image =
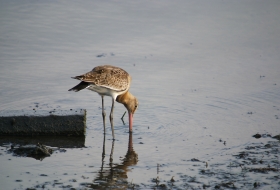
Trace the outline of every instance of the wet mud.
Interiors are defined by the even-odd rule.
[[[189,160],[184,160],[180,163],[181,167],[189,168],[190,172],[178,173],[174,176],[166,170],[170,165],[163,163],[156,164],[157,175],[149,180],[142,183],[135,183],[133,181],[128,181],[128,173],[139,161],[137,152],[133,149],[133,136],[131,133],[129,136],[127,153],[122,158],[121,156],[118,165],[114,160],[114,147],[117,142],[113,141],[110,145],[110,154],[105,153],[106,139],[105,134],[103,140],[102,161],[100,166],[89,166],[89,168],[94,168],[99,167],[98,172],[93,172],[95,177],[90,180],[93,182],[86,182],[78,183],[80,177],[87,180],[90,178],[85,175],[77,176],[68,180],[68,182],[57,180],[50,181],[48,180],[39,184],[24,188],[27,189],[50,189],[54,188],[73,189],[255,189],[276,189],[280,187],[280,161],[279,156],[280,146],[280,142],[272,139],[278,137],[279,135],[274,136],[265,134],[260,134],[261,137],[270,139],[266,144],[262,143],[252,143],[240,148],[240,152],[230,155],[225,162],[219,162],[204,160],[197,158],[193,158]],[[4,154],[11,154],[15,157],[31,157],[42,161],[44,158],[49,157],[55,152],[59,154],[68,151],[65,149],[56,147],[49,147],[39,143],[35,145],[28,143],[24,145],[21,143],[17,144],[13,143],[7,144],[7,142],[0,145],[7,148]],[[109,163],[105,164],[106,154],[109,158]],[[42,174],[38,177],[44,178],[49,174]],[[23,180],[16,180],[15,183],[21,183]],[[30,175],[27,171],[25,175]],[[62,175],[68,175],[66,172]]]

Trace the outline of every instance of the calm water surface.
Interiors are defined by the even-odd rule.
[[[0,99],[1,111],[12,110],[40,109],[44,110],[57,109],[65,110],[79,108],[87,109],[87,130],[83,148],[66,148],[66,153],[56,153],[42,161],[14,156],[5,153],[7,145],[0,148],[0,185],[5,189],[23,189],[46,183],[47,188],[58,187],[60,183],[79,188],[92,184],[102,183],[114,170],[117,174],[114,178],[137,184],[144,183],[152,183],[151,179],[158,177],[162,180],[169,181],[173,175],[176,181],[183,175],[196,176],[199,168],[187,161],[196,158],[209,164],[224,163],[228,164],[234,155],[247,145],[253,143],[267,143],[267,138],[255,139],[251,136],[257,133],[275,135],[280,133],[280,45],[280,27],[279,2],[274,0],[269,3],[258,1],[217,1],[188,1],[143,1],[139,2],[93,1],[76,2],[72,1],[49,2],[21,1],[0,1]],[[120,118],[125,111],[124,105],[115,105],[114,117],[116,141],[112,144],[110,128],[107,124],[107,134],[104,139],[101,111],[101,99],[97,94],[84,90],[78,93],[67,91],[79,82],[69,77],[84,73],[101,64],[110,64],[123,68],[131,74],[133,79],[130,91],[138,98],[140,105],[135,115],[133,136],[129,137],[128,130],[128,120],[125,116],[125,126]],[[106,110],[108,116],[112,99],[105,98]],[[199,179],[209,184],[212,179]],[[132,149],[129,140],[134,143]],[[260,176],[251,178],[258,180]],[[184,184],[180,180],[176,184]],[[194,184],[199,188],[202,184]],[[199,167],[205,167],[201,162]]]

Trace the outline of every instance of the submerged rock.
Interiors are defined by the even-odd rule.
[[[260,134],[256,134],[252,136],[256,138],[258,138],[256,139],[261,138],[261,135]]]
[[[272,137],[273,138],[274,138],[278,140],[280,140],[280,134]]]
[[[44,145],[38,143],[37,145],[22,145],[18,147],[11,146],[11,148],[9,151],[9,152],[14,154],[14,156],[28,157],[32,157],[38,160],[42,160],[46,157],[50,157],[54,150]]]

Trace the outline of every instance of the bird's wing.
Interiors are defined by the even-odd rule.
[[[128,89],[130,85],[130,81],[131,79],[128,73],[122,69],[120,68],[108,65],[103,65],[105,66],[100,66],[96,67],[91,71],[82,75],[74,77],[72,78],[77,79],[92,84],[103,87],[118,91],[123,91]]]

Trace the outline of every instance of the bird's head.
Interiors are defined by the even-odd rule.
[[[138,101],[136,97],[131,94],[131,93],[127,91],[126,93],[118,96],[116,100],[118,102],[123,104],[126,108],[128,112],[129,116],[129,131],[132,132],[133,118],[133,116],[135,112],[138,107]]]
[[[133,96],[134,97],[131,97],[129,101],[125,104],[124,105],[127,109],[130,114],[131,112],[133,115],[138,107],[138,102],[137,98]]]

